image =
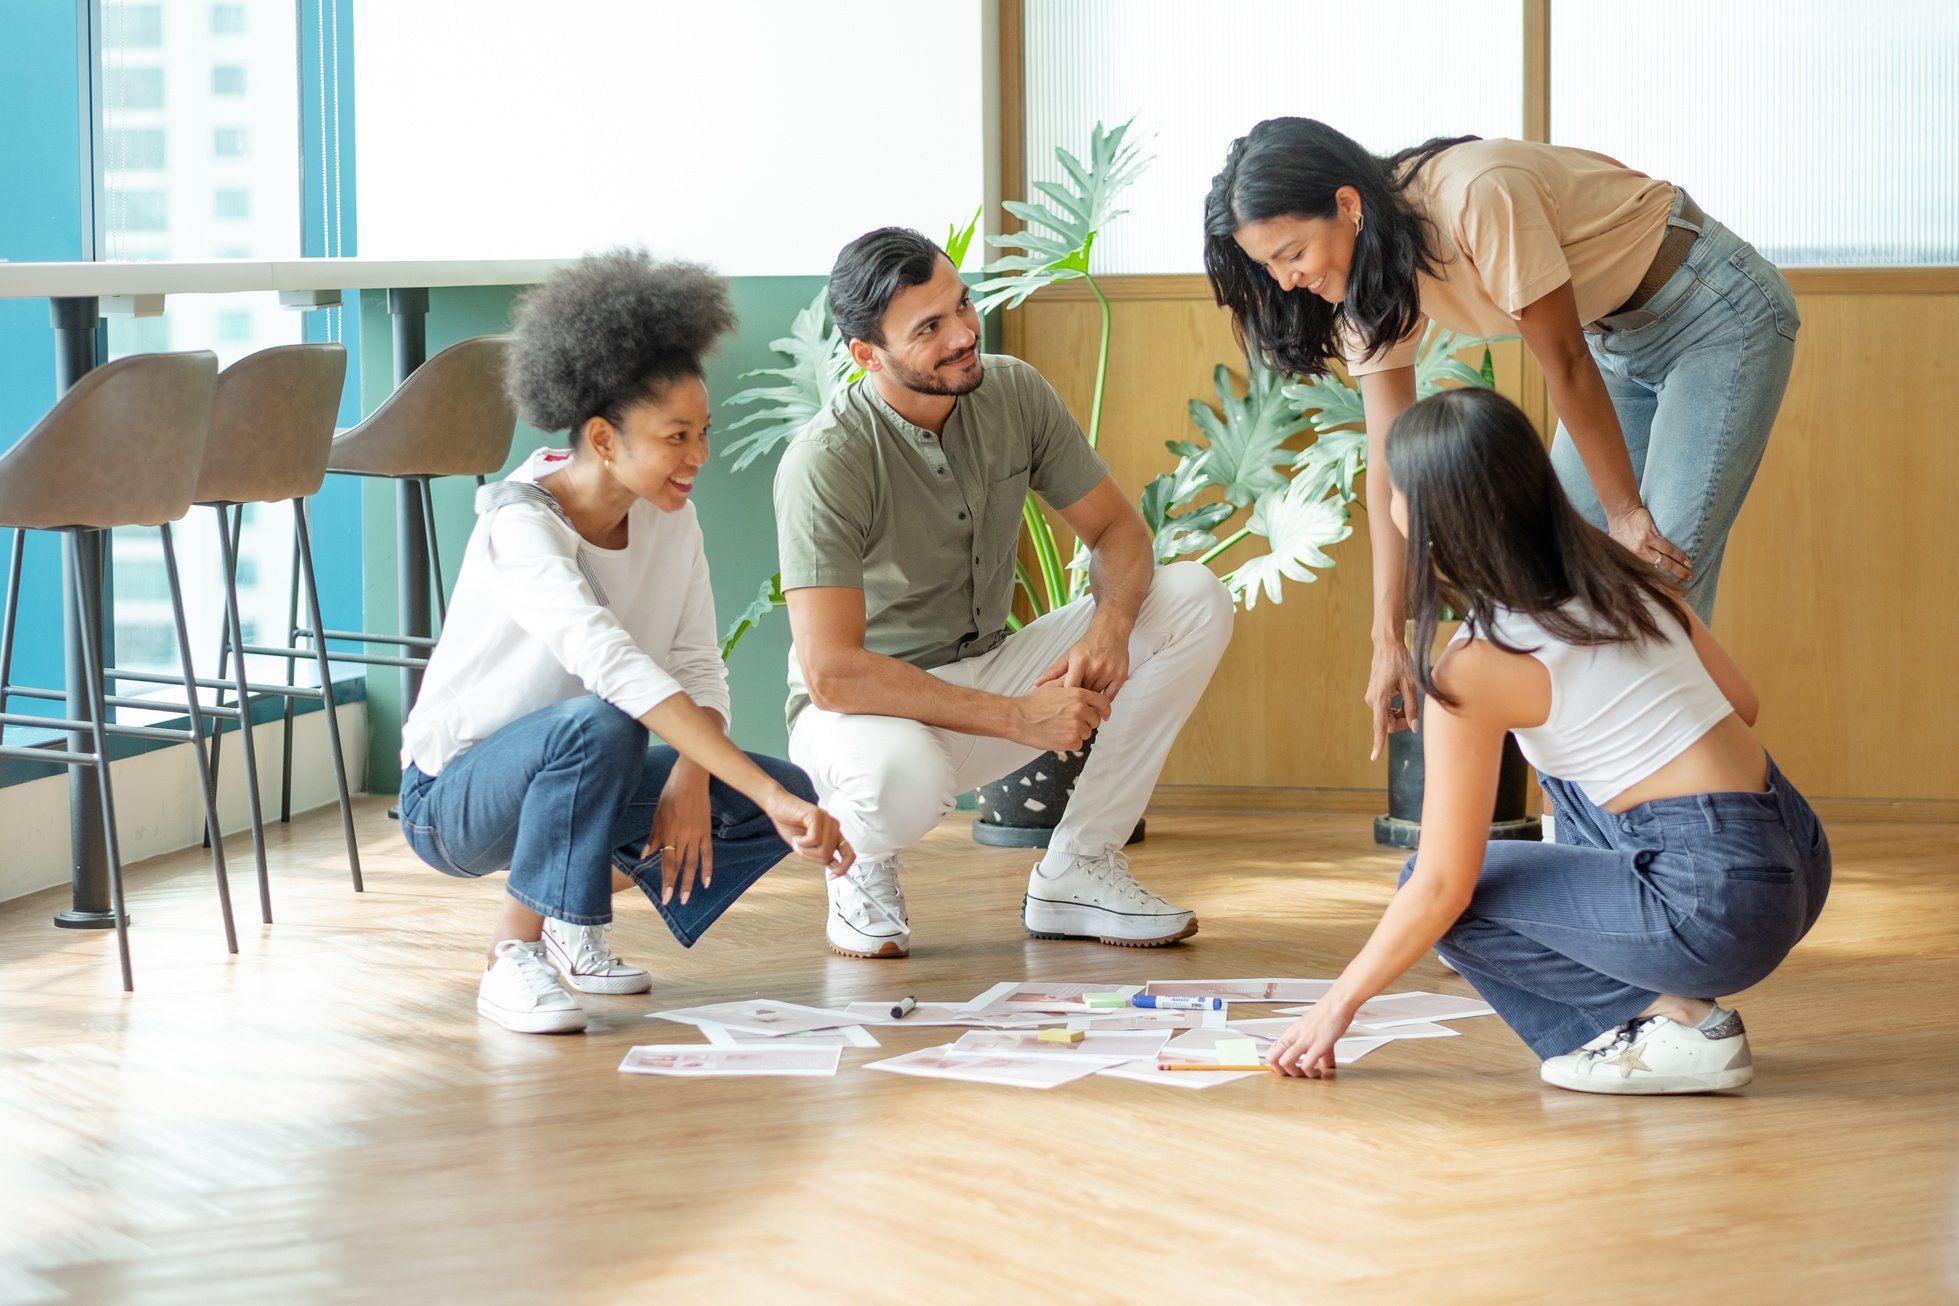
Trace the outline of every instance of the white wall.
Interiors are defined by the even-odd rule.
[[[121,857],[125,865],[202,842],[203,806],[188,743],[159,749],[114,763],[111,775],[117,810]],[[59,774],[0,789],[0,831],[5,831],[5,854],[0,859],[0,902],[70,882],[68,777]],[[294,724],[294,814],[336,802],[323,713],[301,714]],[[251,875],[252,857],[249,824],[241,751],[236,734],[226,737],[220,768],[219,817],[227,835],[227,864],[234,877]],[[282,726],[276,721],[257,726],[254,737],[259,763],[261,798],[268,822],[277,820]],[[364,787],[367,727],[364,701],[340,705],[339,720],[352,790],[358,795]]]

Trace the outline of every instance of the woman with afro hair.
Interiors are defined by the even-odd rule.
[[[724,283],[700,265],[654,262],[644,252],[619,250],[567,266],[521,299],[505,384],[526,421],[546,432],[568,431],[568,449],[541,448],[503,481],[484,488],[446,623],[403,735],[402,824],[409,846],[436,870],[469,878],[509,869],[477,1002],[479,1013],[518,1033],[582,1031],[585,1012],[554,975],[581,992],[632,993],[650,989],[649,974],[614,957],[606,940],[613,893],[637,885],[683,945],[688,947],[763,873],[792,851],[820,865],[849,864],[853,856],[801,770],[782,760],[745,754],[726,737],[729,698],[692,487],[708,456],[709,411],[701,357],[735,323]]]

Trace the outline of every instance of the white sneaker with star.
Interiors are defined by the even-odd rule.
[[[1661,1015],[1635,1019],[1602,1034],[1577,1051],[1543,1061],[1540,1076],[1546,1082],[1569,1090],[1596,1093],[1649,1095],[1715,1092],[1741,1087],[1752,1081],[1752,1059],[1741,1017],[1730,1010],[1710,1029],[1681,1024]]]
[[[634,994],[648,992],[652,986],[648,970],[627,963],[612,952],[607,939],[611,925],[582,926],[547,918],[544,924],[542,941],[548,958],[569,986],[583,992],[602,994]]]
[[[909,950],[909,929],[906,904],[898,880],[900,864],[894,856],[876,860],[859,860],[844,876],[826,877],[829,912],[825,930],[830,949],[841,956],[870,959],[907,957]]]
[[[540,942],[505,940],[496,944],[496,961],[482,975],[477,1003],[478,1013],[513,1031],[525,1033],[559,1033],[584,1031],[587,1017],[577,1000],[559,984]]]
[[[1127,858],[1112,845],[1097,855],[1071,855],[1060,872],[1048,874],[1046,858],[1032,868],[1023,907],[1023,925],[1030,935],[1042,939],[1091,938],[1112,946],[1152,947],[1170,944],[1195,934],[1199,928],[1193,912],[1177,907],[1139,885],[1129,872]]]

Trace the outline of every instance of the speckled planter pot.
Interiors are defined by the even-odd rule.
[[[1079,751],[1045,753],[1023,768],[978,790],[979,814],[972,827],[974,840],[990,846],[1019,847],[1046,847],[1089,756],[1092,741]],[[1140,819],[1126,842],[1132,845],[1145,837],[1145,823]]]

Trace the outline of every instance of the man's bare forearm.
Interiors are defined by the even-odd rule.
[[[1019,700],[954,685],[904,661],[857,648],[833,656],[822,673],[809,678],[812,701],[822,709],[841,713],[894,716],[971,735],[1012,738]]]
[[[1113,624],[1124,637],[1133,629],[1142,605],[1149,592],[1154,569],[1154,543],[1145,527],[1139,522],[1132,524],[1125,522],[1110,527],[1090,552],[1089,575],[1091,589],[1096,601],[1096,621]]]

